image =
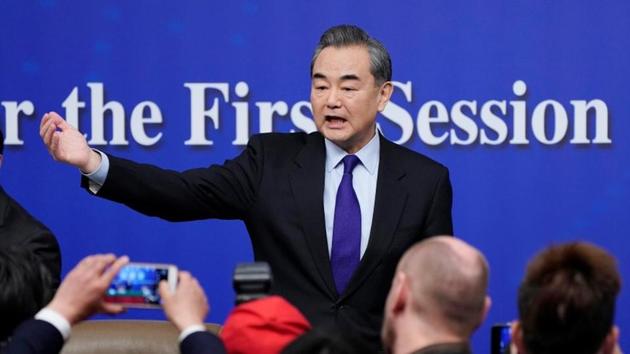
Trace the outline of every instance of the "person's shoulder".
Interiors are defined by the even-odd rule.
[[[19,230],[22,234],[31,233],[52,233],[49,229],[14,199],[2,189],[0,193],[2,201],[0,208],[0,217],[3,224],[9,228]]]
[[[416,166],[424,170],[429,169],[434,170],[437,172],[445,173],[449,170],[445,165],[421,153],[390,141],[383,137],[382,138],[380,143],[384,145],[382,151],[387,151],[391,158],[395,159],[397,163],[407,167]]]
[[[312,140],[321,139],[321,135],[317,132],[312,133],[298,132],[292,133],[263,133],[255,134],[250,137],[250,142],[257,142],[261,143],[265,145],[302,145],[307,143]]]
[[[299,132],[293,133],[264,133],[252,135],[249,140],[248,145],[251,147],[260,148],[268,153],[284,155],[289,154],[293,155],[307,145],[316,145],[320,144],[323,148],[323,138],[320,133],[316,132],[311,133]]]
[[[45,321],[33,319],[29,319],[18,326],[13,333],[11,340],[5,348],[6,353],[58,353],[61,349],[64,343],[62,334],[51,324]]]

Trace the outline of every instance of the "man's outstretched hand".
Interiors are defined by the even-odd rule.
[[[90,148],[83,134],[69,124],[60,116],[54,112],[49,112],[44,115],[41,121],[40,128],[40,136],[54,160],[69,164],[78,168],[85,173],[90,173],[96,170],[100,164],[101,158],[99,154]]]

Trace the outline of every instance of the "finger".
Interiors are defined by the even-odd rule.
[[[44,127],[45,127],[50,119],[48,113],[45,113],[42,118],[40,122],[40,137],[44,138],[43,137],[43,132],[45,131]]]
[[[109,284],[113,279],[120,271],[120,269],[124,266],[129,263],[129,257],[125,255],[125,256],[120,257],[113,262],[110,267],[106,269],[103,275],[105,281]]]
[[[192,285],[193,284],[195,286],[199,286],[199,281],[198,283],[197,277],[196,279],[193,275],[191,278]]]
[[[54,122],[50,121],[42,128],[42,138],[44,142],[47,146],[50,145],[51,140],[54,133],[55,133],[56,129]]]
[[[170,290],[170,288],[168,284],[165,280],[161,280],[158,286],[158,292],[163,301],[168,301],[173,295]]]
[[[77,266],[77,268],[80,267],[87,267],[92,263],[96,260],[95,259],[96,255],[89,255],[81,260]]]
[[[189,272],[185,271],[179,271],[178,276],[179,283],[180,282],[188,282],[191,280],[192,276]]]
[[[58,114],[55,112],[49,112],[49,114],[53,119],[58,128],[64,131],[67,129],[72,128],[72,126],[68,124],[66,120]]]
[[[109,258],[111,263],[115,257],[113,254],[104,255],[106,254],[95,254],[97,255],[92,255],[87,257],[83,259],[80,263],[81,268],[85,270],[93,270],[99,267],[101,263],[102,263],[104,258]]]
[[[49,152],[55,160],[59,159],[60,157],[59,151],[60,137],[60,133],[53,131],[52,132],[50,140],[50,143],[45,142],[45,143],[48,147]]]
[[[61,118],[57,121],[56,122],[58,128],[62,130],[60,131],[64,131],[74,128],[69,124],[68,124],[66,120],[60,117],[58,118]]]
[[[106,255],[101,255],[97,256],[95,261],[94,264],[94,270],[100,275],[104,274],[107,268],[115,262],[116,258],[117,257],[113,254],[104,254]]]
[[[118,314],[122,313],[126,311],[126,309],[123,305],[111,303],[101,302],[99,308],[99,312],[103,313],[112,314]]]

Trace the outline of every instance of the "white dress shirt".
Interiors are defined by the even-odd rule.
[[[355,155],[360,159],[360,163],[353,169],[353,187],[359,203],[361,214],[361,237],[360,256],[363,257],[369,241],[374,209],[380,153],[380,145],[379,134],[375,134],[373,138],[362,148]],[[333,234],[335,208],[337,192],[343,176],[344,168],[342,160],[348,153],[327,139],[325,139],[326,153],[324,197],[323,197],[326,233],[329,255],[331,251]]]

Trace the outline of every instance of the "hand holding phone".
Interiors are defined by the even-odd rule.
[[[159,287],[159,292],[162,298],[163,309],[167,317],[180,331],[192,325],[202,325],[209,310],[208,302],[203,289],[195,278],[188,272],[183,271],[179,273],[179,280],[175,292],[170,291],[166,283],[162,282]]]
[[[129,262],[129,258],[125,256],[118,258],[112,254],[97,254],[85,258],[76,266],[69,273],[62,282],[53,299],[47,307],[54,310],[68,321],[72,325],[77,323],[97,312],[103,312],[112,314],[121,312],[125,309],[114,304],[107,304],[103,303],[103,295],[108,285],[123,266]]]
[[[172,292],[176,289],[178,271],[176,266],[169,264],[143,263],[130,263],[121,269],[107,290],[105,297],[105,302],[121,304],[127,307],[154,308],[160,307],[161,301],[158,291],[160,281],[165,280]]]

